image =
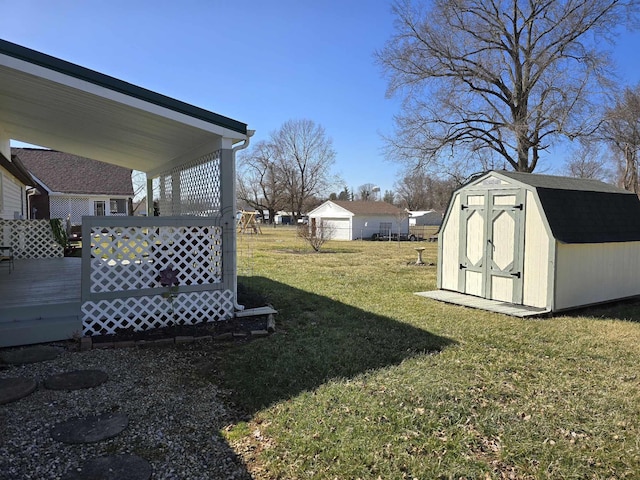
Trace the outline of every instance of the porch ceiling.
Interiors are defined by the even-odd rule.
[[[214,144],[224,138],[234,143],[246,139],[247,129],[245,124],[64,61],[5,41],[0,39],[0,127],[9,138],[146,172],[156,171],[173,160],[183,157],[205,145]]]

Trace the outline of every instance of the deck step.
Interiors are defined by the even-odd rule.
[[[76,335],[80,335],[82,331],[82,322],[78,314],[27,320],[4,322],[0,323],[0,347],[6,347],[42,343],[72,339]]]
[[[36,305],[16,306],[3,308],[0,305],[0,325],[9,322],[28,320],[35,320],[54,317],[79,316],[81,309],[81,302],[74,302],[56,303]]]
[[[235,318],[242,318],[258,316],[264,316],[278,313],[278,311],[268,306],[264,306],[266,307],[261,307],[249,309],[242,310],[235,313]]]

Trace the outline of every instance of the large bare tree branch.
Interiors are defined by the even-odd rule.
[[[596,101],[595,92],[602,91],[610,61],[601,41],[612,38],[612,32],[626,21],[633,22],[638,18],[638,2],[633,0],[398,0],[393,5],[396,33],[376,56],[389,81],[387,94],[403,96],[403,112],[395,117],[396,131],[394,140],[387,139],[387,152],[395,158],[421,165],[442,163],[445,149],[476,151],[487,149],[498,155],[515,170],[533,171],[539,162],[540,154],[560,136],[575,138],[593,131],[592,117],[584,113]]]

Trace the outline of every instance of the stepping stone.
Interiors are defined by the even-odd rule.
[[[61,350],[55,347],[45,346],[35,346],[21,349],[5,351],[0,353],[0,358],[4,363],[16,365],[40,362],[55,359],[60,355]]]
[[[49,389],[56,390],[75,390],[96,387],[108,380],[108,374],[100,370],[77,370],[51,376],[44,380],[44,386]]]
[[[146,460],[136,455],[114,455],[110,456],[98,457],[85,461],[79,468],[69,471],[62,478],[62,480],[147,480],[151,478],[152,472],[152,468]]]
[[[0,381],[0,404],[9,403],[25,397],[33,392],[37,387],[37,383],[35,380],[26,378],[2,378]]]
[[[128,426],[128,416],[125,414],[106,413],[99,415],[94,415],[85,417],[75,418],[57,424],[51,431],[51,435],[53,439],[64,443],[71,444],[93,443],[113,437],[122,432]]]

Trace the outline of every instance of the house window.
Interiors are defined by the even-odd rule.
[[[94,215],[97,216],[105,216],[105,201],[94,201]]]
[[[382,237],[389,236],[391,232],[392,223],[390,222],[381,222],[380,225],[379,235]]]
[[[126,199],[110,199],[110,213],[113,215],[122,215],[126,214]]]

